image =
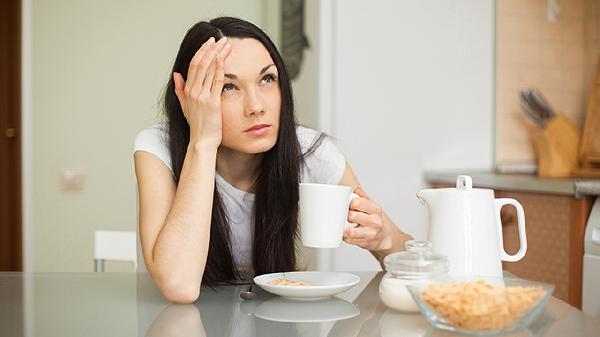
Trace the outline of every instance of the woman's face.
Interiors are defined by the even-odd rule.
[[[267,49],[257,40],[250,38],[230,38],[231,52],[224,64],[225,78],[223,87],[221,108],[222,114],[222,141],[221,145],[235,151],[251,154],[262,153],[271,149],[276,144],[280,117],[281,96],[277,69]]]

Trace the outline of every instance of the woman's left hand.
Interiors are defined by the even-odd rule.
[[[387,234],[383,225],[383,213],[381,207],[375,202],[369,198],[361,188],[356,188],[354,192],[360,197],[351,200],[348,216],[348,221],[357,225],[355,228],[345,228],[344,233],[343,240],[349,244],[355,245],[373,252],[378,251],[392,249],[392,240],[391,236]]]

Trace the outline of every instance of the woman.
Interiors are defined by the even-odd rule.
[[[146,267],[165,297],[172,301],[186,303],[193,302],[199,295],[199,284],[211,286],[232,280],[249,278],[259,274],[296,269],[296,245],[299,182],[315,182],[352,186],[360,197],[352,201],[348,219],[359,226],[344,232],[345,242],[370,250],[380,261],[390,252],[401,250],[409,236],[401,232],[371,199],[359,188],[360,184],[342,155],[333,144],[308,128],[296,127],[290,81],[281,57],[269,37],[255,25],[239,19],[224,17],[196,24],[188,31],[181,44],[164,97],[164,107],[168,124],[143,130],[136,139],[134,158],[138,183],[140,239]]]

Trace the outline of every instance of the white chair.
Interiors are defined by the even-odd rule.
[[[131,261],[134,265],[134,270],[137,270],[137,247],[136,232],[132,231],[118,231],[98,230],[94,232],[94,268],[95,272],[104,272],[104,263],[106,260],[117,261]]]

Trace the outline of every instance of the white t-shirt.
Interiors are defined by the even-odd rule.
[[[252,257],[252,247],[254,235],[254,221],[252,212],[255,194],[236,189],[217,173],[216,178],[216,185],[222,199],[229,221],[232,245],[232,255],[237,266],[243,276],[249,277],[253,276]],[[339,184],[345,169],[345,159],[339,149],[326,137],[319,146],[312,154],[305,158],[300,174],[300,182],[330,184]],[[156,156],[172,171],[171,159],[168,144],[168,134],[166,130],[166,125],[162,124],[143,129],[135,138],[134,151],[146,151]],[[302,153],[306,152],[319,134],[317,131],[301,126],[297,126],[297,135]]]

